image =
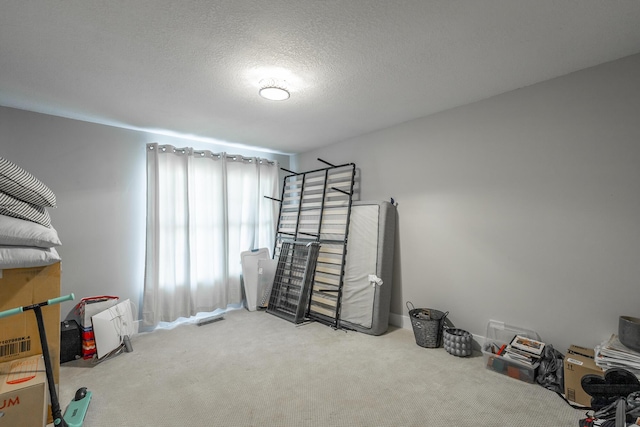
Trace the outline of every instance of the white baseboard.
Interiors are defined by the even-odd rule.
[[[394,313],[390,313],[389,318],[389,323],[394,326],[404,329],[412,330],[412,328],[410,320],[408,316],[396,314]]]

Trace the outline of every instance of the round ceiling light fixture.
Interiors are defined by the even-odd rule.
[[[264,79],[260,81],[260,86],[259,95],[266,99],[274,101],[282,101],[288,99],[290,96],[290,94],[286,87],[286,82],[273,79]]]

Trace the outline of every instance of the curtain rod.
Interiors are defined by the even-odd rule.
[[[239,160],[245,162],[253,162],[254,160],[260,163],[266,163],[272,165],[276,165],[276,161],[271,160],[258,157],[249,157],[233,154],[227,154],[226,152],[218,153],[214,153],[209,150],[195,150],[191,147],[177,148],[168,144],[161,145],[157,143],[150,143],[146,145],[149,150],[153,150],[157,149],[164,152],[171,149],[171,152],[179,154],[187,154],[198,155],[202,157],[208,157],[220,159],[224,156],[227,159],[235,161]]]

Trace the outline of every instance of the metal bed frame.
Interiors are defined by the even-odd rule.
[[[288,285],[288,276],[276,274],[267,311],[281,315],[284,310],[287,314],[281,316],[297,323],[306,318],[340,328],[340,313],[349,227],[355,180],[355,163],[337,165],[318,159],[329,166],[304,173],[298,173],[283,169],[291,174],[284,178],[281,200],[272,199],[280,202],[280,206],[273,254],[273,258],[279,260],[278,271],[282,262],[283,273],[287,271],[287,264],[297,265],[301,262],[297,254],[291,255],[291,244],[300,253],[299,247],[312,243],[317,244],[316,260],[308,260],[307,269],[311,267],[309,280],[304,283],[299,295],[294,293],[288,298],[280,299],[276,294],[281,293]],[[277,305],[271,308],[272,298],[276,304],[280,301],[286,301],[286,307]],[[294,308],[291,304],[296,298],[298,305]],[[304,312],[304,317],[299,316],[299,312]],[[309,251],[312,257],[314,251]]]

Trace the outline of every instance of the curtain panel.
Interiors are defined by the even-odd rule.
[[[259,158],[174,147],[169,145],[147,144],[147,228],[145,277],[143,301],[143,322],[145,326],[154,326],[161,322],[171,322],[181,317],[189,317],[201,312],[209,312],[242,302],[240,253],[244,251],[264,247],[272,250],[279,204],[265,197],[278,198],[278,163]]]

